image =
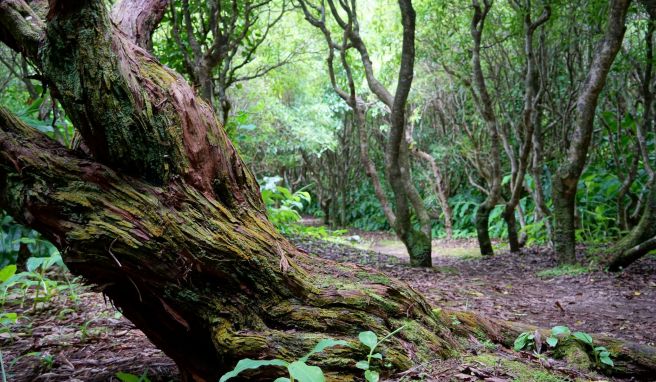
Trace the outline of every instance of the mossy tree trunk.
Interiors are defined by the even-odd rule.
[[[578,182],[587,161],[587,156],[593,132],[595,115],[599,96],[604,87],[608,74],[622,43],[625,31],[625,21],[631,0],[613,0],[610,4],[607,24],[604,37],[598,45],[589,68],[586,79],[579,92],[577,100],[576,121],[563,157],[552,179],[554,207],[553,215],[554,219],[554,246],[561,263],[571,263],[576,261],[575,252],[575,207]]]
[[[483,202],[478,207],[475,217],[475,222],[477,233],[477,239],[479,244],[479,248],[482,256],[493,256],[494,252],[489,232],[489,222],[490,214],[494,206],[490,206],[490,203]]]
[[[608,253],[612,256],[609,263],[609,271],[620,271],[650,252],[656,249],[656,188],[653,184],[647,196],[647,199],[639,223],[622,239],[609,249]]]
[[[650,16],[644,39],[646,57],[643,64],[636,65],[634,74],[641,80],[641,96],[644,109],[643,121],[637,125],[636,134],[638,145],[639,155],[634,162],[637,168],[637,159],[641,157],[643,168],[649,178],[645,186],[647,190],[639,222],[628,234],[609,250],[611,257],[609,264],[609,271],[620,271],[651,251],[656,249],[656,173],[648,144],[648,135],[653,125],[652,114],[652,107],[654,100],[654,94],[652,81],[654,64],[653,37],[656,31],[656,4],[645,4]],[[630,179],[631,175],[626,178]]]
[[[19,0],[0,6],[0,22],[3,42],[26,53],[39,67],[52,92],[62,104],[84,140],[85,153],[70,151],[25,125],[5,110],[0,109],[0,205],[18,220],[38,230],[57,245],[72,272],[101,287],[114,304],[160,348],[177,362],[185,380],[214,381],[243,357],[293,359],[307,352],[320,339],[330,337],[353,341],[361,330],[372,330],[382,334],[406,324],[406,329],[383,349],[394,370],[407,369],[411,364],[454,354],[458,346],[444,323],[436,319],[424,299],[404,284],[372,270],[319,259],[295,248],[268,223],[257,183],[236,152],[211,109],[178,74],[165,67],[111,24],[103,1],[51,1],[47,23],[23,16],[31,8]],[[318,362],[326,372],[346,378],[360,372],[354,363],[364,357],[363,349],[335,348]]]

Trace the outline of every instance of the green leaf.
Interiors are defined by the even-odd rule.
[[[381,353],[376,353],[372,355],[371,354],[371,358],[378,359],[382,359],[383,357]]]
[[[27,259],[26,264],[26,268],[28,272],[33,272],[38,268],[44,264],[46,262],[47,258],[41,257],[31,257]]]
[[[7,325],[13,324],[17,322],[18,317],[17,313],[13,312],[8,312],[0,314],[0,324],[4,326],[9,326]]]
[[[274,382],[290,382],[290,379],[286,377],[280,377],[276,379],[275,378]]]
[[[360,369],[364,370],[368,370],[369,368],[369,362],[362,360],[363,361],[358,361],[355,366]]]
[[[8,280],[10,278],[16,273],[17,269],[16,265],[8,265],[6,266],[0,270],[0,282],[4,282]]]
[[[305,362],[299,361],[295,361],[287,366],[291,376],[296,380],[300,382],[324,382],[325,380],[322,370],[316,366],[308,366]]]
[[[365,377],[366,381],[371,382],[378,382],[379,380],[379,373],[375,371],[370,370],[366,370],[364,376],[365,374]]]
[[[551,330],[551,332],[552,336],[567,335],[568,335],[571,333],[569,328],[566,326],[554,326]]]
[[[600,360],[601,363],[607,365],[611,367],[614,367],[614,363],[610,357],[608,356],[610,355],[606,355],[604,356],[600,356],[599,360]]]
[[[246,370],[252,369],[256,369],[260,367],[267,366],[279,366],[284,367],[288,365],[288,363],[284,361],[276,359],[274,360],[255,360],[246,358],[239,361],[236,366],[233,370],[225,374],[220,378],[219,382],[224,382],[231,378],[235,377],[240,373]]]
[[[299,361],[306,362],[312,355],[323,351],[327,348],[337,346],[349,346],[347,342],[343,340],[328,339],[324,339],[317,343],[312,350],[303,357],[299,359]]]
[[[514,346],[513,347],[515,351],[519,351],[523,349],[526,345],[528,341],[528,337],[531,333],[525,332],[520,334],[514,342]]]
[[[552,347],[556,347],[557,343],[558,343],[558,339],[555,337],[551,336],[546,339],[547,344]]]
[[[378,341],[377,335],[371,331],[366,331],[359,333],[359,341],[368,347],[373,350],[376,346]]]
[[[584,332],[574,332],[572,335],[578,340],[583,343],[585,344],[592,345],[593,341],[591,336],[588,334]]]
[[[121,372],[117,372],[115,375],[120,381],[125,382],[140,382],[140,377],[136,375],[128,373]]]

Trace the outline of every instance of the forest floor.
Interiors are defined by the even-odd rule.
[[[412,269],[407,266],[407,253],[392,236],[383,233],[375,234],[353,233],[359,235],[354,246],[297,237],[292,241],[308,252],[339,261],[348,261],[376,267],[405,281],[424,294],[434,305],[453,309],[475,311],[489,316],[543,326],[566,325],[575,330],[606,334],[654,346],[656,342],[656,257],[647,257],[618,275],[605,273],[588,260],[580,259],[590,266],[558,268],[552,251],[536,248],[527,249],[520,255],[503,253],[488,259],[481,258],[473,240],[436,241],[432,269]],[[97,293],[85,286],[67,291],[34,306],[29,295],[21,308],[19,296],[8,300],[3,309],[19,313],[19,322],[8,332],[0,333],[0,348],[4,369],[9,381],[98,381],[117,380],[117,373],[124,372],[139,375],[146,372],[151,381],[177,380],[177,370],[173,362],[153,346],[148,339]],[[572,380],[612,380],[592,374],[583,374],[556,362],[542,372],[523,367],[540,361],[525,353],[517,353],[497,347],[494,360],[483,353],[436,364],[422,377],[428,381],[486,381],[490,382],[521,381],[562,382]]]

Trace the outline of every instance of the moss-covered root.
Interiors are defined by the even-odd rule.
[[[638,343],[612,338],[601,334],[592,334],[594,345],[606,347],[610,352],[615,365],[613,368],[602,368],[601,371],[606,374],[622,376],[628,376],[651,381],[656,373],[656,348]],[[522,332],[531,331],[539,331],[544,339],[550,335],[550,329],[541,328],[531,325],[495,319],[488,319],[468,312],[452,311],[441,311],[439,315],[452,317],[451,328],[454,333],[461,336],[469,335],[479,338],[488,338],[509,348],[513,346],[514,341]],[[563,341],[557,348],[556,356],[562,357],[569,363],[582,369],[600,366],[595,364],[592,349],[581,346],[577,341]]]

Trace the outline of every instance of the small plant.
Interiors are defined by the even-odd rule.
[[[11,337],[11,326],[17,323],[18,317],[17,313],[11,312],[0,312],[0,336],[6,333]]]
[[[550,335],[545,341],[549,347],[556,348],[558,344],[568,339],[572,339],[580,343],[584,346],[592,349],[592,353],[596,365],[600,366],[604,365],[614,367],[614,363],[610,357],[610,353],[607,348],[600,346],[594,346],[593,339],[588,333],[579,331],[572,333],[570,329],[566,326],[554,326],[551,330]],[[514,351],[520,351],[526,349],[534,348],[538,355],[542,343],[536,344],[536,340],[540,342],[538,330],[535,332],[522,332],[517,338],[514,343]]]
[[[123,372],[119,372],[115,374],[116,378],[123,382],[150,382],[150,381],[147,375],[148,369],[141,374],[142,375],[137,375],[129,373]]]
[[[347,342],[342,340],[325,339],[318,342],[311,351],[299,359],[291,363],[280,359],[266,360],[243,359],[239,361],[234,369],[221,377],[219,382],[224,382],[236,376],[244,371],[256,369],[267,366],[274,366],[283,367],[287,369],[289,376],[277,378],[274,382],[323,382],[325,379],[322,369],[316,366],[307,365],[307,361],[313,355],[321,352],[330,347],[339,346],[349,346]]]
[[[518,336],[514,342],[513,349],[516,351],[520,351],[524,349],[536,348],[535,343],[535,337],[536,337],[534,332],[523,332]]]
[[[562,338],[570,336],[571,332],[569,328],[565,326],[554,326],[551,330],[551,334],[546,340],[547,343],[550,347],[555,348],[559,342],[559,338]]]
[[[381,353],[375,351],[379,345],[402,330],[406,326],[401,326],[401,327],[393,331],[381,339],[379,341],[376,333],[369,331],[361,332],[359,335],[359,341],[370,349],[370,350],[366,360],[361,360],[356,363],[356,367],[360,369],[365,370],[364,375],[366,381],[371,382],[378,382],[380,376],[378,371],[371,370],[372,360],[377,359],[382,361],[383,357]]]
[[[610,357],[610,353],[606,347],[600,346],[594,346],[592,337],[588,333],[582,332],[574,332],[572,335],[574,338],[585,346],[592,348],[592,352],[594,357],[595,363],[599,366],[605,365],[607,366],[614,367],[614,363]]]
[[[267,214],[270,220],[281,232],[285,233],[288,226],[301,220],[300,212],[303,210],[305,204],[311,203],[311,197],[308,192],[301,189],[293,193],[288,189],[282,186],[276,184],[283,179],[279,177],[266,177],[261,188],[261,195],[267,209]]]
[[[73,301],[77,299],[75,289],[70,280],[66,276],[66,283],[60,283],[47,277],[46,272],[54,266],[66,269],[62,259],[56,248],[52,247],[52,251],[48,257],[31,257],[27,260],[26,265],[27,271],[16,273],[17,269],[16,265],[8,265],[0,270],[0,305],[4,304],[7,297],[9,289],[15,288],[22,292],[22,307],[29,291],[34,290],[33,301],[33,310],[38,302],[48,301],[58,292],[69,290]]]

